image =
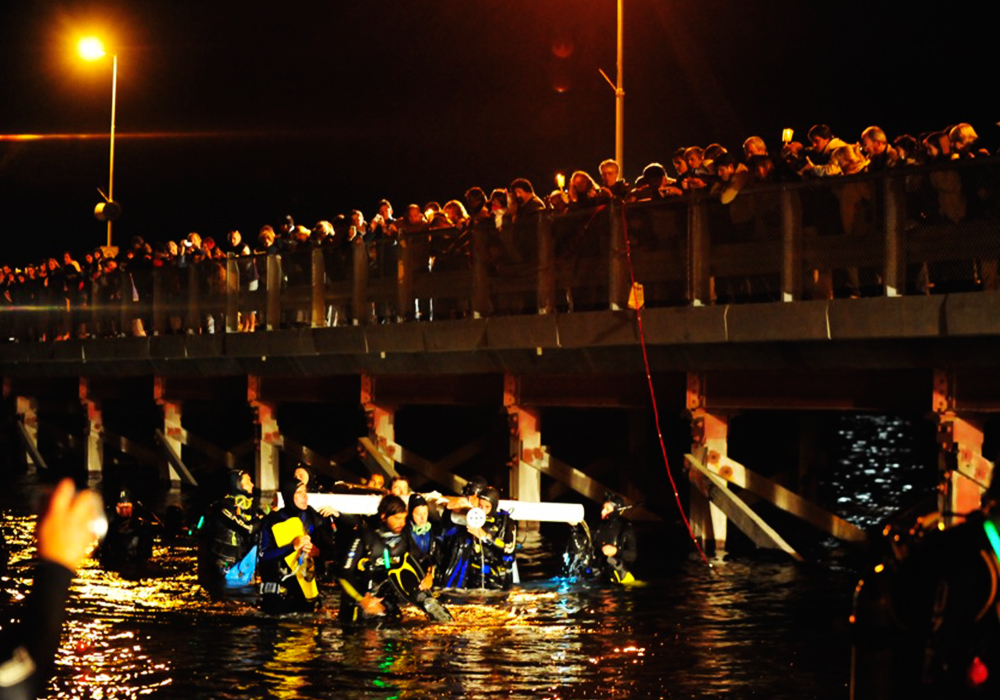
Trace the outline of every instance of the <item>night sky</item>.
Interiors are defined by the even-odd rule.
[[[78,251],[103,243],[105,227],[92,217],[98,187],[107,188],[107,139],[18,141],[10,134],[106,134],[110,123],[111,59],[90,65],[75,57],[75,39],[85,33],[103,34],[119,55],[115,193],[126,213],[115,226],[116,244],[137,233],[151,240],[176,239],[193,230],[219,238],[234,226],[248,234],[289,214],[306,226],[358,207],[370,217],[379,198],[388,197],[399,212],[410,202],[447,201],[476,184],[488,190],[525,175],[547,193],[557,171],[590,170],[614,152],[614,97],[597,68],[615,77],[615,0],[512,0],[226,1],[6,2],[0,12],[0,218],[6,249],[2,262],[19,263],[67,248]],[[992,146],[998,142],[991,71],[996,61],[989,22],[964,10],[903,14],[918,6],[873,2],[810,3],[799,0],[626,0],[626,175],[632,180],[651,160],[667,163],[675,147],[716,142],[737,150],[746,136],[759,133],[774,147],[783,127],[793,127],[799,140],[813,123],[826,122],[846,140],[857,140],[863,127],[878,123],[892,137],[969,121]]]

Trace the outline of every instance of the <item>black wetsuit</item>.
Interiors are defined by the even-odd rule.
[[[107,535],[101,544],[99,554],[99,560],[106,569],[120,569],[126,567],[140,567],[147,562],[152,553],[153,541],[153,525],[134,511],[130,517],[123,517],[116,514],[110,519]]]
[[[626,580],[637,557],[637,544],[632,523],[621,517],[616,511],[600,521],[593,531],[594,566],[599,579],[614,583],[621,583]],[[606,545],[616,546],[618,552],[613,556],[603,555],[602,548]]]
[[[443,556],[443,530],[440,524],[430,519],[420,530],[427,530],[417,534],[415,525],[409,521],[404,529],[404,534],[409,538],[411,548],[424,571],[429,571],[432,567],[436,570],[440,567]]]
[[[315,575],[314,563],[311,556],[303,555],[297,558],[294,570],[285,559],[295,550],[291,542],[279,546],[275,537],[274,527],[296,517],[302,522],[302,531],[309,536],[318,550],[318,526],[324,521],[311,507],[301,511],[293,502],[294,487],[286,494],[287,488],[283,486],[282,493],[286,505],[282,509],[271,514],[265,519],[261,529],[258,570],[262,583],[262,608],[269,614],[282,614],[294,612],[312,612],[319,602],[318,595],[308,595],[295,574],[298,570],[307,581],[312,581]]]
[[[256,543],[261,520],[260,515],[249,495],[240,490],[229,494],[213,504],[207,517],[199,550],[198,573],[200,583],[210,590],[216,590],[223,586],[226,573],[246,556]]]
[[[352,544],[340,573],[342,593],[339,615],[341,622],[354,623],[369,621],[380,622],[379,618],[369,618],[362,610],[359,604],[362,598],[369,593],[381,599],[386,612],[380,617],[391,621],[400,619],[400,605],[405,600],[389,579],[389,570],[399,566],[407,555],[415,559],[411,541],[402,531],[399,535],[392,533],[383,523],[376,528],[363,527]]]
[[[506,511],[499,511],[496,516],[488,515],[483,528],[488,537],[482,540],[470,534],[465,526],[454,524],[447,532],[447,566],[437,575],[437,582],[440,586],[448,588],[484,588],[496,590],[504,590],[510,588],[513,582],[513,556],[515,545],[515,530]]]
[[[42,560],[36,569],[32,589],[25,604],[19,625],[0,631],[0,700],[25,700],[38,697],[42,693],[54,667],[54,657],[59,645],[66,604],[73,572],[61,565]]]
[[[997,581],[1000,577],[1000,551],[991,546],[983,513],[973,512],[965,523],[940,531],[935,528],[908,541],[906,536],[919,529],[913,528],[895,537],[888,556],[875,569],[868,569],[857,588],[853,621],[855,663],[852,672],[853,698],[993,698],[1000,694],[1000,614]]]

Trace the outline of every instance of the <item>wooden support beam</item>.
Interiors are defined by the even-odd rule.
[[[111,446],[123,453],[134,457],[140,461],[164,471],[165,461],[163,457],[145,446],[126,437],[109,430],[105,427],[102,431],[101,435],[101,439],[104,444]]]
[[[278,490],[279,484],[279,449],[282,443],[282,438],[276,415],[276,407],[274,403],[261,400],[261,378],[256,376],[248,376],[247,389],[247,399],[254,411],[256,435],[256,457],[255,482],[261,490],[263,497],[266,498]]]
[[[373,460],[389,479],[395,478],[398,474],[395,469],[394,464],[396,460],[386,455],[374,441],[369,438],[363,437],[359,439],[359,444],[367,455]],[[403,450],[393,442],[391,446],[393,454],[402,456]],[[366,462],[369,466],[370,473],[377,473],[371,467],[370,463]]]
[[[174,437],[182,430],[182,403],[177,401],[166,401],[162,399],[162,383],[161,378],[154,378],[154,397],[163,414],[163,429],[158,432],[157,438],[165,447],[168,460],[169,479],[172,493],[179,493],[182,473],[175,465],[180,464],[184,471],[188,471],[181,460],[182,450],[182,443]],[[177,460],[172,459],[173,455]]]
[[[19,416],[17,422],[17,426],[25,448],[29,462],[29,470],[34,467],[40,467],[47,470],[48,466],[38,449],[37,442],[37,430],[32,430],[27,426],[23,416]]]
[[[171,482],[175,473],[182,477],[191,485],[197,487],[198,483],[181,459],[179,451],[175,449],[173,441],[166,437],[162,430],[156,429],[155,434],[156,438],[163,448],[170,467]]]
[[[320,471],[338,480],[353,481],[355,476],[339,464],[357,455],[356,447],[347,448],[333,458],[329,458],[285,436],[283,439],[282,450],[292,458],[302,462],[309,467]]]
[[[743,532],[759,547],[782,550],[795,559],[801,561],[802,557],[775,531],[741,499],[728,489],[725,481],[719,476],[711,472],[698,460],[691,455],[686,455],[685,464],[688,468],[688,476],[695,488],[711,503],[718,508]]]
[[[704,373],[688,372],[687,377],[686,406],[691,418],[692,434],[692,452],[705,461],[725,456],[728,450],[728,433],[729,413],[708,410],[707,379]],[[724,550],[727,537],[727,525],[726,513],[714,502],[704,497],[703,491],[698,484],[694,484],[691,493],[690,522],[695,536],[701,538],[706,548],[718,552]]]
[[[603,503],[607,493],[617,493],[612,489],[608,488],[592,477],[564,462],[551,456],[543,447],[540,459],[530,462],[524,462],[525,465],[564,484],[574,491],[597,503]],[[640,505],[633,505],[626,513],[626,517],[632,520],[651,521],[659,521],[663,518]],[[631,501],[622,494],[618,494],[627,502]]]
[[[29,473],[37,466],[44,466],[44,460],[39,461],[41,456],[37,449],[38,421],[38,398],[18,395],[15,399],[15,410],[18,420],[18,428],[25,443],[25,460]]]
[[[436,463],[426,459],[405,448],[400,448],[400,455],[399,462],[457,494],[461,492],[467,480],[441,467],[440,462]]]
[[[79,382],[79,398],[85,413],[86,421],[85,433],[86,439],[85,464],[88,475],[88,483],[95,484],[100,480],[103,472],[104,450],[104,430],[101,403],[94,395],[95,383],[90,378],[80,377]]]
[[[712,454],[703,466],[729,483],[740,487],[766,500],[781,509],[801,519],[819,529],[841,540],[852,542],[863,542],[867,540],[867,533],[859,528],[771,480],[756,473],[728,457]],[[696,459],[691,455],[686,455],[692,459]]]
[[[542,457],[541,434],[541,409],[526,408],[520,405],[520,379],[513,374],[507,373],[504,379],[504,405],[507,412],[510,432],[509,445],[509,489],[511,495],[515,500],[541,502],[541,472],[537,469],[531,468],[528,462],[540,461]],[[537,529],[537,526],[529,525],[529,529]]]
[[[965,515],[981,507],[981,497],[992,481],[994,464],[982,456],[984,416],[957,410],[957,398],[959,387],[957,372],[949,370],[935,370],[933,375],[932,408],[938,423],[937,439],[939,451],[939,465],[942,475],[944,487],[939,496],[939,509],[948,521]]]
[[[244,444],[250,444],[250,449],[244,450],[244,454],[239,455],[233,451],[224,450],[184,428],[178,425],[171,425],[164,432],[165,438],[171,440],[175,445],[174,450],[180,445],[188,447],[200,453],[214,462],[227,468],[232,469],[240,467],[243,462],[242,457],[253,451],[254,442],[251,440]]]
[[[371,474],[381,470],[390,479],[397,476],[394,463],[401,459],[401,449],[394,441],[394,421],[395,407],[383,404],[376,395],[375,377],[365,373],[361,378],[361,404],[367,416],[370,436],[359,441],[364,451],[371,459],[364,461]]]

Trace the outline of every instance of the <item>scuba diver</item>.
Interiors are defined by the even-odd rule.
[[[613,493],[607,493],[601,512],[601,521],[593,530],[594,561],[597,575],[601,580],[612,583],[632,583],[635,579],[629,569],[637,557],[637,544],[633,524],[622,517],[622,513],[630,507],[626,505],[621,497]]]
[[[141,515],[129,489],[124,486],[119,493],[114,512],[109,519],[108,531],[100,546],[99,561],[104,568],[114,570],[143,566],[152,554],[154,534],[153,523]]]
[[[249,473],[235,469],[229,472],[229,486],[227,494],[212,505],[202,528],[198,555],[198,578],[201,585],[212,594],[217,593],[226,588],[240,587],[252,584],[256,567],[257,551],[257,535],[260,528],[261,515],[253,503],[252,494],[254,485]]]
[[[438,583],[445,588],[508,590],[514,583],[514,568],[515,530],[508,513],[499,510],[499,493],[494,487],[486,487],[473,494],[479,483],[470,481],[463,492],[473,508],[468,510],[464,527],[455,513],[450,514],[452,526],[448,532],[447,565],[438,576]],[[482,511],[481,524],[475,522],[475,513],[477,508]]]
[[[450,613],[428,592],[433,583],[432,574],[423,571],[410,540],[404,532],[408,516],[406,505],[400,497],[390,494],[382,498],[378,507],[376,524],[364,527],[353,542],[341,571],[340,582],[342,593],[339,615],[341,622],[348,624],[398,622],[401,618],[400,604],[408,602],[424,611],[428,618],[441,622],[452,620]]]
[[[851,697],[857,700],[936,697],[950,699],[997,697],[1000,692],[1000,601],[997,584],[1000,579],[1000,480],[995,475],[987,492],[983,495],[981,509],[968,514],[963,523],[946,528],[939,512],[921,516],[910,528],[891,523],[883,529],[883,558],[858,584],[851,619],[854,642],[852,652]]]
[[[411,493],[409,497],[407,522],[404,531],[406,536],[410,541],[412,551],[418,562],[427,575],[432,577],[441,564],[443,543],[442,539],[443,533],[440,523],[430,517],[430,508],[425,498],[421,494]]]
[[[283,508],[266,516],[261,528],[258,569],[261,580],[261,605],[266,614],[282,614],[314,611],[319,601],[319,593],[316,579],[314,557],[320,553],[316,541],[321,538],[322,519],[309,507],[306,485],[296,479],[289,479],[282,484]]]
[[[569,577],[581,577],[612,584],[632,583],[636,580],[630,570],[637,557],[637,544],[632,524],[620,516],[628,507],[620,496],[608,491],[602,504],[601,521],[592,529],[585,522],[573,524],[570,538],[563,556],[563,575]]]

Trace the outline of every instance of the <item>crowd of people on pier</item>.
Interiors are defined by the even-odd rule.
[[[891,139],[879,126],[870,126],[853,138],[840,138],[828,125],[818,124],[808,130],[806,143],[794,139],[790,129],[774,149],[760,136],[747,137],[738,151],[716,144],[678,148],[670,158],[671,168],[650,162],[633,184],[628,182],[613,159],[599,163],[597,178],[579,169],[550,193],[539,192],[526,178],[516,178],[507,186],[489,191],[477,186],[444,203],[409,204],[400,217],[389,201],[381,200],[369,221],[359,209],[306,227],[289,216],[278,225],[265,225],[252,237],[233,229],[218,240],[192,232],[180,240],[147,241],[137,236],[119,249],[97,248],[77,255],[72,252],[21,265],[0,264],[0,311],[35,312],[29,324],[16,323],[21,314],[0,313],[0,338],[43,341],[94,336],[143,335],[151,332],[149,304],[153,296],[153,272],[162,276],[162,292],[169,308],[167,333],[220,331],[222,301],[227,287],[227,256],[238,256],[239,288],[246,295],[263,288],[266,271],[263,256],[282,255],[282,285],[307,283],[311,268],[303,255],[317,248],[323,251],[327,277],[346,279],[353,264],[355,247],[363,246],[370,276],[396,278],[400,239],[412,240],[428,270],[455,270],[469,265],[473,227],[482,226],[490,233],[489,262],[493,272],[502,275],[505,266],[531,258],[534,252],[520,250],[510,234],[520,222],[536,220],[545,211],[555,218],[583,211],[577,229],[586,229],[593,219],[585,214],[615,199],[630,203],[661,201],[700,194],[730,205],[733,222],[760,214],[746,208],[748,197],[739,198],[740,193],[762,185],[873,172],[991,156],[970,124],[962,123],[915,137],[903,134]],[[992,183],[950,169],[907,181],[908,194],[916,196],[913,215],[925,222],[955,223],[983,213],[994,202]],[[861,182],[835,190],[842,233],[857,232],[866,216],[870,219],[876,194],[869,183]],[[374,304],[368,321],[427,318],[427,310],[378,309]],[[177,307],[196,288],[207,310],[192,320]],[[239,314],[239,330],[254,331],[259,314],[245,303]],[[325,323],[336,326],[347,321],[346,310],[331,305]],[[470,310],[457,305],[439,308],[438,316],[462,316]],[[131,313],[94,314],[95,309],[114,309],[135,304]],[[576,255],[586,247],[564,245],[557,254]]]

